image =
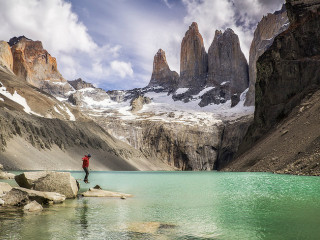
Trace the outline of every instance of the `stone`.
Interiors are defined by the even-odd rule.
[[[5,204],[4,199],[3,201],[0,197],[0,206],[3,206]]]
[[[257,70],[256,67],[256,63],[259,57],[273,44],[274,38],[289,27],[289,20],[287,16],[287,12],[284,4],[282,9],[271,14],[270,13],[263,17],[258,24],[256,29],[254,35],[250,48],[249,59],[249,90],[246,96],[245,106],[254,106],[255,102],[255,87]]]
[[[217,87],[223,85],[228,82],[229,90],[229,95],[240,94],[248,87],[249,80],[248,71],[248,64],[246,58],[241,50],[238,36],[234,33],[232,29],[228,28],[223,34],[221,31],[216,30],[214,39],[208,51],[208,75],[207,86],[212,86]]]
[[[13,71],[13,58],[12,54],[11,49],[8,43],[4,41],[0,41],[0,66],[2,66],[4,67],[11,72]]]
[[[26,172],[21,174],[16,177],[16,180],[19,186],[40,191],[52,192],[56,192],[64,195],[68,198],[75,198],[77,195],[78,189],[76,181],[69,172]]]
[[[204,47],[203,39],[199,31],[197,23],[193,22],[189,28],[190,29],[186,32],[181,44],[180,69],[180,78],[178,84],[179,87],[184,88],[199,86],[201,86],[205,84],[208,67],[208,57]]]
[[[179,74],[175,71],[171,71],[168,65],[166,58],[165,52],[161,49],[160,48],[154,57],[153,66],[153,70],[152,74],[151,79],[147,87],[156,87],[160,86],[166,89],[170,89],[174,88],[177,84],[178,78],[179,78]]]
[[[57,68],[57,64],[56,59],[49,54],[43,47],[41,41],[33,41],[25,37],[21,37],[14,41],[9,40],[16,43],[12,45],[11,49],[13,57],[13,72],[19,77],[26,80],[29,83],[37,87],[41,88],[44,81],[48,80],[52,82],[59,83],[67,82],[66,81],[59,72]]]
[[[3,170],[3,166],[4,165],[0,164],[0,171]]]
[[[0,182],[0,196],[10,191],[12,188],[9,184],[4,182]]]
[[[15,187],[10,190],[2,199],[4,200],[6,205],[21,206],[23,206],[27,204],[31,201],[36,201],[40,204],[47,204],[51,201],[55,203],[60,203],[64,202],[66,198],[64,195],[54,192],[44,192],[23,188],[19,187]]]
[[[35,201],[30,202],[29,204],[25,205],[23,209],[25,213],[26,212],[39,212],[43,210],[42,204],[41,206],[37,201],[33,200]]]
[[[120,193],[116,192],[114,192],[98,189],[90,188],[89,191],[87,191],[81,194],[85,197],[120,197],[118,198],[127,197],[133,197],[133,195],[129,194]]]

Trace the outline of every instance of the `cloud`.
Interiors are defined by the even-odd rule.
[[[112,71],[113,69],[115,73],[122,78],[124,78],[128,76],[131,77],[133,76],[133,72],[132,68],[131,63],[124,62],[118,61],[112,61],[110,64]]]

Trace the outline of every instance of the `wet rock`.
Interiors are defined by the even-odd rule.
[[[37,201],[33,200],[35,201],[30,202],[29,204],[25,205],[23,209],[25,213],[26,212],[30,213],[33,212],[39,212],[43,210],[42,204],[41,206]]]
[[[129,194],[120,193],[116,192],[114,192],[98,189],[90,188],[89,191],[87,191],[81,194],[85,197],[118,197],[120,198],[125,197],[125,198],[129,197],[133,197],[133,195]]]
[[[58,193],[52,192],[44,192],[23,188],[19,187],[15,187],[10,190],[2,199],[4,200],[6,205],[21,206],[23,206],[34,200],[38,202],[40,204],[49,204],[49,202],[57,203],[61,203],[65,201],[66,197],[63,195]]]

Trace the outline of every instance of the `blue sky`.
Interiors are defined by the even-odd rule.
[[[106,90],[113,89],[128,89],[147,86],[152,72],[153,58],[160,47],[166,52],[167,60],[171,69],[179,72],[180,46],[182,39],[190,24],[195,20],[198,24],[200,32],[203,35],[206,51],[213,40],[215,29],[224,30],[229,27],[233,29],[239,36],[243,52],[248,57],[255,26],[263,15],[280,9],[283,1],[281,0],[127,0],[11,0],[0,0],[0,19],[2,23],[0,27],[0,39],[7,41],[14,36],[24,35],[34,40],[40,40],[51,55],[57,58],[58,69],[67,80],[80,78]]]

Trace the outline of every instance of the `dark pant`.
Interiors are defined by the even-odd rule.
[[[84,181],[88,181],[88,178],[89,172],[87,167],[83,167],[83,171],[84,170],[86,174],[84,180]]]

